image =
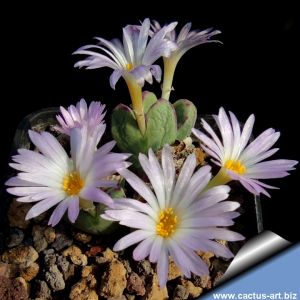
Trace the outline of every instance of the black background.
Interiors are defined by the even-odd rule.
[[[161,22],[180,21],[179,28],[189,21],[193,22],[193,29],[212,27],[223,31],[219,38],[225,45],[213,44],[203,45],[188,52],[179,63],[175,77],[172,99],[186,98],[193,101],[197,106],[200,114],[217,113],[220,106],[233,111],[242,122],[253,112],[256,117],[254,136],[270,126],[281,132],[281,137],[277,145],[281,148],[277,157],[299,160],[299,114],[295,104],[299,101],[299,45],[300,36],[299,15],[294,5],[285,1],[281,3],[264,7],[244,2],[243,6],[237,5],[225,6],[212,1],[210,5],[199,2],[196,7],[186,2],[164,8],[153,2],[113,4],[106,4],[100,7],[88,2],[82,2],[80,6],[60,7],[51,7],[26,4],[22,6],[16,4],[1,11],[5,16],[2,20],[2,73],[1,111],[2,115],[1,122],[2,141],[1,170],[6,171],[13,134],[22,118],[33,111],[50,106],[69,105],[76,102],[83,97],[88,101],[101,101],[107,105],[109,110],[120,102],[129,103],[128,93],[124,82],[120,79],[114,92],[110,87],[108,81],[111,70],[105,69],[92,71],[76,70],[72,66],[78,58],[70,54],[79,47],[92,42],[92,37],[99,36],[109,39],[121,36],[121,28],[127,24],[135,24],[147,17],[154,18]],[[271,230],[292,241],[299,240],[300,217],[297,207],[299,199],[299,173],[297,169],[289,177],[268,182],[280,187],[280,190],[271,190],[272,199],[262,197],[265,228]],[[158,85],[149,88],[159,89]]]

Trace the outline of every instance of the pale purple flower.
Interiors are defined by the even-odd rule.
[[[119,172],[137,193],[141,195],[145,203],[132,199],[116,199],[114,208],[106,210],[103,217],[112,220],[119,221],[121,225],[137,229],[119,240],[114,247],[114,251],[120,251],[134,244],[139,243],[133,252],[133,258],[138,261],[149,257],[150,262],[157,263],[157,271],[160,286],[164,287],[167,281],[169,265],[169,255],[173,257],[176,264],[187,278],[191,276],[191,272],[198,275],[209,274],[208,267],[195,252],[199,250],[212,252],[219,256],[229,258],[234,256],[228,248],[213,239],[220,239],[230,241],[234,241],[243,239],[242,235],[220,227],[233,225],[232,219],[240,214],[234,210],[239,207],[238,203],[230,201],[222,201],[227,199],[230,187],[222,185],[203,192],[211,177],[210,166],[205,166],[194,172],[196,165],[196,159],[194,154],[189,155],[181,170],[180,174],[176,180],[175,168],[171,151],[169,146],[164,146],[162,153],[162,161],[160,165],[153,151],[149,149],[149,158],[143,154],[139,154],[139,161],[151,184],[154,192],[149,187],[144,181],[130,171],[124,169]]]
[[[113,174],[120,168],[126,168],[128,164],[125,160],[130,155],[124,154],[118,154],[110,152],[116,142],[110,142],[104,145],[95,151],[97,142],[104,132],[104,126],[102,132],[98,131],[93,135],[88,134],[87,126],[82,128],[73,128],[70,133],[71,153],[71,159],[56,138],[48,132],[39,133],[29,130],[29,136],[32,142],[40,152],[33,151],[26,149],[19,149],[18,154],[12,157],[13,162],[9,165],[20,172],[16,176],[9,179],[5,184],[11,187],[6,190],[17,197],[18,202],[37,202],[28,212],[26,216],[26,220],[36,217],[51,208],[57,205],[52,214],[49,221],[49,225],[56,226],[67,210],[69,220],[74,223],[77,218],[79,213],[80,207],[89,207],[93,206],[93,202],[98,203],[102,203],[109,206],[113,205],[113,201],[109,195],[100,188],[114,186],[115,182],[104,179]]]
[[[204,30],[191,30],[192,23],[186,23],[177,35],[175,28],[167,33],[166,38],[173,42],[177,45],[177,49],[173,50],[172,56],[176,55],[180,57],[185,53],[192,48],[205,43],[216,42],[221,43],[217,40],[211,40],[211,36],[212,37],[222,32],[218,30],[213,30],[213,28],[209,28]],[[155,20],[151,24],[152,34],[154,34],[161,29],[161,25]]]
[[[152,75],[159,82],[161,78],[161,70],[159,66],[152,64],[158,59],[163,56],[169,56],[176,47],[173,42],[164,38],[177,24],[173,23],[160,29],[148,42],[150,29],[150,19],[145,19],[140,28],[131,24],[123,28],[123,43],[118,39],[114,39],[110,41],[97,37],[99,45],[85,45],[73,53],[78,54],[87,55],[87,58],[76,63],[75,67],[91,69],[106,67],[112,68],[114,70],[110,78],[110,86],[114,89],[117,82],[121,76],[125,76],[130,73],[136,79],[140,86],[143,86],[145,81],[152,83]]]
[[[271,128],[267,129],[262,133],[253,141],[249,143],[250,136],[251,136],[255,118],[253,114],[249,117],[244,125],[242,130],[239,122],[233,113],[229,111],[230,119],[228,117],[224,109],[220,108],[218,116],[213,116],[219,129],[221,134],[222,142],[212,128],[206,121],[202,119],[203,128],[208,132],[209,136],[197,129],[192,130],[195,136],[203,143],[202,147],[212,157],[212,161],[222,168],[216,177],[223,184],[233,180],[238,180],[248,190],[252,193],[257,195],[262,193],[270,197],[268,192],[263,188],[276,188],[257,180],[262,179],[281,178],[289,175],[288,171],[294,170],[294,166],[299,162],[293,160],[279,159],[261,162],[271,156],[280,149],[278,148],[271,148],[279,138],[280,133]]]
[[[63,133],[69,136],[72,128],[81,128],[87,126],[89,134],[93,134],[95,130],[101,130],[101,127],[105,125],[103,120],[106,112],[104,112],[105,106],[99,102],[92,102],[88,108],[86,101],[82,99],[76,104],[76,108],[73,104],[66,109],[62,106],[60,107],[61,115],[56,116],[58,122],[61,126],[56,126],[56,129],[62,133]]]
[[[195,30],[191,31],[191,23],[187,23],[181,30],[177,36],[175,28],[166,34],[166,39],[169,39],[169,41],[174,43],[177,47],[168,57],[164,57],[164,76],[162,88],[162,98],[169,100],[170,94],[173,88],[172,87],[173,79],[176,67],[178,63],[181,58],[187,51],[196,46],[207,43],[214,42],[221,42],[217,40],[211,40],[211,37],[220,33],[220,30],[214,30],[211,28],[204,30]],[[160,24],[156,21],[153,21],[151,27],[150,35],[156,34],[161,28]]]

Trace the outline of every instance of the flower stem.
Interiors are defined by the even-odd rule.
[[[222,167],[219,171],[212,179],[205,188],[204,191],[206,191],[213,187],[221,185],[225,185],[226,184],[232,180],[228,175],[225,169]]]
[[[178,61],[177,57],[172,57],[172,56],[168,58],[163,57],[164,63],[164,74],[162,90],[162,95],[161,97],[166,100],[169,100],[170,95],[172,88],[173,79],[175,71]]]
[[[136,79],[130,74],[126,74],[124,77],[125,80],[130,94],[132,103],[133,111],[135,115],[139,129],[142,135],[144,135],[146,130],[146,126],[142,96],[142,90],[141,86],[137,83]]]

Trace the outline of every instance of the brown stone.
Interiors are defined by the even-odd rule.
[[[83,255],[82,252],[80,248],[74,245],[71,246],[67,248],[67,249],[63,251],[63,255],[66,256],[70,257],[71,261],[76,265],[83,266],[87,265],[87,257],[84,253]]]
[[[205,162],[206,155],[204,151],[203,150],[199,148],[195,148],[194,151],[196,157],[197,165],[203,165]]]
[[[25,220],[26,215],[32,206],[30,203],[25,203],[19,202],[15,199],[13,199],[11,203],[8,211],[8,215],[9,223],[11,227],[17,227],[21,229],[25,229],[28,228],[30,222],[29,220]]]
[[[17,264],[21,266],[22,267],[27,267],[37,260],[39,256],[36,250],[31,246],[19,246],[8,250],[2,254],[2,261],[6,263],[13,264]]]
[[[4,277],[9,278],[11,273],[11,266],[9,264],[5,263],[0,263],[0,276]]]
[[[168,291],[166,287],[162,288],[160,287],[158,282],[158,278],[156,274],[154,274],[151,279],[151,280],[147,286],[146,287],[146,293],[144,297],[142,298],[145,300],[164,300],[168,299]]]
[[[46,249],[47,249],[48,245],[46,238],[44,236],[45,227],[38,225],[34,225],[32,229],[32,233],[34,244],[34,246],[37,252],[40,252]]]
[[[172,299],[175,300],[184,300],[188,298],[189,294],[185,286],[181,285],[177,285],[174,290],[173,292],[173,296]]]
[[[74,236],[74,237],[76,240],[85,244],[90,242],[92,238],[92,236],[88,234],[81,232],[77,232]]]
[[[14,279],[10,279],[2,276],[0,276],[0,291],[1,299],[6,300],[27,300],[29,295],[28,294],[28,287],[26,281],[22,278],[19,277]]]
[[[45,277],[46,281],[52,289],[54,291],[59,291],[64,289],[65,288],[65,284],[62,273],[59,270],[56,265],[52,265],[54,266],[49,267],[48,271],[45,273]]]
[[[20,265],[13,264],[1,263],[0,261],[0,276],[6,277],[9,278],[15,278],[15,277],[19,276]]]
[[[35,282],[34,288],[33,288],[35,296],[35,300],[39,299],[44,300],[50,300],[52,299],[51,295],[51,291],[46,282],[45,281],[37,280]]]
[[[129,293],[132,293],[141,296],[145,295],[145,285],[144,278],[143,278],[139,276],[134,272],[131,272],[127,280],[127,289]]]
[[[95,260],[97,264],[102,265],[100,264],[105,264],[117,259],[118,257],[117,253],[113,252],[110,248],[107,248],[106,250],[102,252],[100,256],[96,256]]]
[[[148,261],[150,260],[141,260],[143,261],[139,261],[137,265],[137,270],[140,275],[142,274],[143,275],[148,276],[149,274],[153,274],[154,271],[153,270],[150,262]]]
[[[102,254],[105,259],[109,262],[113,261],[113,260],[118,258],[118,257],[117,253],[113,252],[110,248],[106,248],[106,249]]]
[[[66,256],[77,256],[81,254],[82,254],[82,252],[80,248],[74,245],[71,246],[67,248],[67,249],[63,251],[63,255]]]
[[[36,277],[39,271],[39,266],[38,264],[34,262],[29,266],[20,270],[20,276],[26,280],[28,282],[32,280],[32,279]]]
[[[183,275],[182,273],[173,260],[174,259],[170,259],[169,266],[168,279],[169,280],[167,281],[172,280],[181,276],[182,275]]]
[[[121,262],[117,260],[114,260],[110,262],[110,263],[107,270],[102,277],[102,279],[100,289],[100,295],[108,298],[109,297],[121,297],[125,288],[126,288],[127,283],[126,276],[126,270],[124,266]]]
[[[93,257],[99,254],[100,253],[102,253],[104,249],[103,248],[103,247],[98,246],[95,246],[91,247],[87,252],[86,250],[86,255],[89,257]]]
[[[15,228],[10,228],[10,234],[7,240],[7,244],[6,244],[8,248],[12,248],[20,245],[22,242],[24,238],[24,233],[21,229]]]
[[[202,294],[203,290],[201,287],[196,286],[190,281],[185,279],[181,279],[181,283],[183,287],[184,286],[188,293],[188,296],[193,299],[198,297]]]
[[[56,236],[55,229],[51,227],[47,227],[44,232],[44,236],[45,236],[47,242],[49,243],[53,243],[55,240]]]
[[[81,275],[83,278],[88,277],[88,275],[90,275],[93,271],[93,266],[84,266],[82,270]]]
[[[83,278],[78,282],[72,286],[71,291],[69,297],[72,300],[98,300],[98,296],[95,290],[96,285],[97,283],[95,278],[91,273],[87,278]]]

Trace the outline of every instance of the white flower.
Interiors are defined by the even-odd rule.
[[[75,222],[78,216],[80,207],[91,207],[94,202],[98,203],[103,203],[108,206],[112,205],[113,201],[109,195],[99,188],[115,185],[114,182],[105,180],[106,177],[114,173],[120,168],[126,168],[128,164],[125,160],[130,155],[124,154],[118,154],[110,152],[116,142],[110,142],[104,145],[95,152],[97,142],[102,135],[104,130],[97,132],[93,135],[88,134],[87,127],[81,129],[75,128],[70,131],[71,151],[71,159],[63,148],[54,136],[46,132],[39,133],[29,130],[29,136],[33,144],[38,148],[39,152],[32,151],[27,149],[19,149],[18,154],[12,157],[13,162],[9,165],[19,171],[16,177],[10,178],[5,184],[12,187],[7,189],[8,192],[18,197],[18,202],[38,202],[27,213],[26,219],[34,218],[57,204],[49,220],[49,225],[55,226],[61,219],[66,211],[68,211],[68,217],[71,222]]]
[[[71,128],[81,128],[87,126],[89,134],[93,135],[96,130],[101,130],[101,127],[105,125],[103,120],[106,112],[104,112],[105,106],[99,102],[92,102],[88,108],[86,102],[83,98],[76,104],[76,108],[74,105],[69,106],[67,110],[63,107],[60,107],[61,115],[57,115],[57,120],[60,125],[55,128],[65,134],[70,136]]]
[[[271,149],[281,134],[270,128],[266,130],[256,138],[253,142],[249,143],[254,123],[254,115],[250,115],[245,124],[241,133],[240,124],[235,115],[229,111],[230,121],[224,109],[220,108],[218,116],[213,116],[220,131],[222,139],[222,142],[208,123],[202,119],[203,127],[211,137],[194,128],[193,131],[194,135],[203,143],[202,147],[208,154],[212,156],[212,161],[221,167],[220,171],[213,181],[223,184],[233,180],[239,180],[245,188],[254,194],[258,194],[262,193],[268,196],[271,195],[263,188],[276,188],[256,180],[258,179],[282,178],[290,174],[287,171],[293,170],[293,168],[298,162],[294,160],[279,159],[261,162],[272,155],[280,149],[278,148]]]
[[[184,25],[178,35],[176,34],[176,30],[174,29],[167,34],[166,37],[177,45],[177,49],[173,50],[171,57],[177,56],[179,60],[186,52],[192,48],[205,43],[216,42],[221,43],[217,40],[211,40],[211,37],[221,33],[221,31],[210,28],[203,30],[191,30],[192,23],[188,23]],[[161,29],[161,25],[157,21],[153,20],[151,27],[154,34]]]
[[[117,221],[122,225],[138,229],[119,240],[114,247],[114,251],[119,251],[139,242],[133,253],[134,260],[141,260],[149,256],[150,262],[157,263],[157,270],[160,286],[166,286],[169,264],[169,254],[173,257],[176,264],[181,270],[185,276],[190,277],[192,272],[198,275],[208,274],[208,267],[195,252],[199,250],[212,252],[217,255],[229,258],[233,256],[229,249],[212,239],[219,239],[233,241],[243,239],[241,235],[218,226],[229,226],[233,224],[232,219],[240,214],[234,211],[240,205],[236,202],[226,201],[230,188],[226,186],[218,186],[200,194],[211,178],[210,167],[204,166],[194,173],[196,166],[196,159],[193,153],[188,157],[176,182],[175,168],[172,155],[169,146],[165,146],[162,151],[162,165],[160,165],[152,150],[149,150],[149,158],[142,154],[139,155],[139,160],[154,190],[155,195],[144,181],[128,170],[123,169],[119,172],[137,193],[142,196],[146,203],[131,199],[116,199],[114,208],[106,210],[104,218]]]
[[[202,31],[196,30],[191,31],[191,23],[187,23],[181,30],[177,36],[176,30],[169,31],[165,38],[174,43],[177,47],[168,57],[164,57],[164,77],[162,89],[162,98],[169,100],[170,94],[172,90],[172,86],[173,78],[175,71],[177,65],[182,56],[189,50],[194,47],[203,44],[213,42],[221,42],[217,40],[211,40],[211,37],[220,33],[222,33],[218,30],[214,30],[211,28]],[[150,35],[154,34],[160,30],[161,30],[161,26],[157,21],[153,21],[151,28]]]
[[[141,86],[143,86],[145,81],[152,83],[152,74],[158,82],[161,78],[161,70],[159,66],[152,64],[158,59],[163,56],[169,56],[170,54],[176,47],[173,42],[165,39],[166,34],[176,26],[176,22],[164,27],[155,34],[149,42],[150,20],[146,18],[143,22],[141,27],[130,25],[123,28],[123,43],[118,39],[113,39],[111,42],[102,38],[95,38],[99,41],[99,45],[91,45],[83,46],[73,53],[87,55],[89,56],[85,59],[76,63],[74,67],[84,67],[88,69],[92,69],[106,67],[112,68],[114,70],[110,78],[110,86],[114,89],[117,82],[121,76],[132,75]],[[102,51],[104,54],[94,51],[93,49]]]

